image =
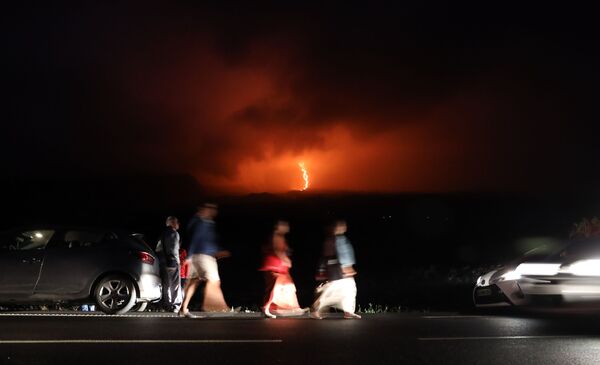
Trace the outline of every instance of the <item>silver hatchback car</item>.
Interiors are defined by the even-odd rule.
[[[95,301],[97,308],[108,314],[122,314],[134,308],[143,310],[147,303],[160,300],[162,294],[158,259],[152,249],[138,236],[131,233],[100,229],[50,226],[35,226],[0,233],[0,304],[22,304],[76,302]]]
[[[538,254],[525,257],[513,263],[487,273],[478,278],[473,293],[474,304],[479,307],[518,306],[540,303],[563,304],[588,303],[600,304],[600,238],[595,237],[568,241],[556,250],[542,255]]]

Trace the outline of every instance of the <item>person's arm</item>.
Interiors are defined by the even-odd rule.
[[[213,223],[202,223],[199,236],[202,243],[203,250],[217,259],[226,258],[231,256],[230,252],[220,247],[216,240],[218,240],[216,231]]]
[[[356,272],[353,267],[355,263],[354,251],[352,246],[345,237],[337,237],[336,240],[336,248],[340,265],[344,276],[346,277],[356,275]]]
[[[227,250],[220,250],[215,253],[215,258],[218,259],[226,258],[231,256],[231,252]]]
[[[348,259],[351,264],[352,265],[354,265],[356,263],[354,250],[352,245],[351,245],[349,241],[346,241],[346,246]]]
[[[351,245],[350,245],[345,237],[336,237],[336,249],[339,262],[342,267],[355,265],[354,251]]]
[[[164,246],[165,254],[166,259],[167,257],[167,261],[172,267],[172,264],[178,262],[179,253],[178,253],[176,248],[177,246],[178,234],[174,231],[166,233],[165,238]]]

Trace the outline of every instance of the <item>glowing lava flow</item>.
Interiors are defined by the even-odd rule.
[[[301,162],[297,164],[300,168],[303,174],[304,184],[302,191],[306,191],[308,189],[309,185],[309,177],[308,172],[303,162]]]

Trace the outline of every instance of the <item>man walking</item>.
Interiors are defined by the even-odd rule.
[[[357,290],[354,278],[356,272],[354,268],[355,260],[354,249],[345,235],[347,229],[347,225],[345,221],[339,220],[333,226],[330,237],[325,241],[323,253],[323,260],[324,266],[321,270],[327,274],[327,282],[317,288],[317,298],[312,307],[311,317],[321,320],[323,311],[333,307],[343,310],[345,319],[361,319],[360,315],[355,313],[356,299]]]
[[[179,228],[179,223],[177,217],[169,216],[166,220],[166,227],[161,236],[156,249],[159,258],[163,288],[163,303],[166,310],[178,313],[182,303],[182,295],[180,273],[180,259],[179,255],[180,243],[180,237],[177,231]]]
[[[188,309],[189,303],[201,281],[206,281],[205,285],[203,305],[203,311],[227,311],[229,308],[224,299],[220,284],[220,278],[218,270],[217,259],[227,257],[231,254],[227,251],[224,251],[218,246],[214,220],[217,214],[217,206],[214,204],[205,204],[199,208],[197,214],[192,218],[188,225],[188,232],[190,239],[190,243],[188,253],[188,259],[190,263],[190,269],[186,283],[184,300],[179,315],[191,318],[197,317],[190,313]]]

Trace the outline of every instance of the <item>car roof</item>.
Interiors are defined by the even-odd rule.
[[[2,234],[11,233],[27,230],[34,230],[51,229],[59,231],[76,230],[82,231],[105,232],[113,232],[119,235],[124,235],[128,236],[131,235],[136,234],[134,231],[97,226],[68,225],[58,224],[32,224],[30,225],[24,225],[15,227],[1,232]]]

